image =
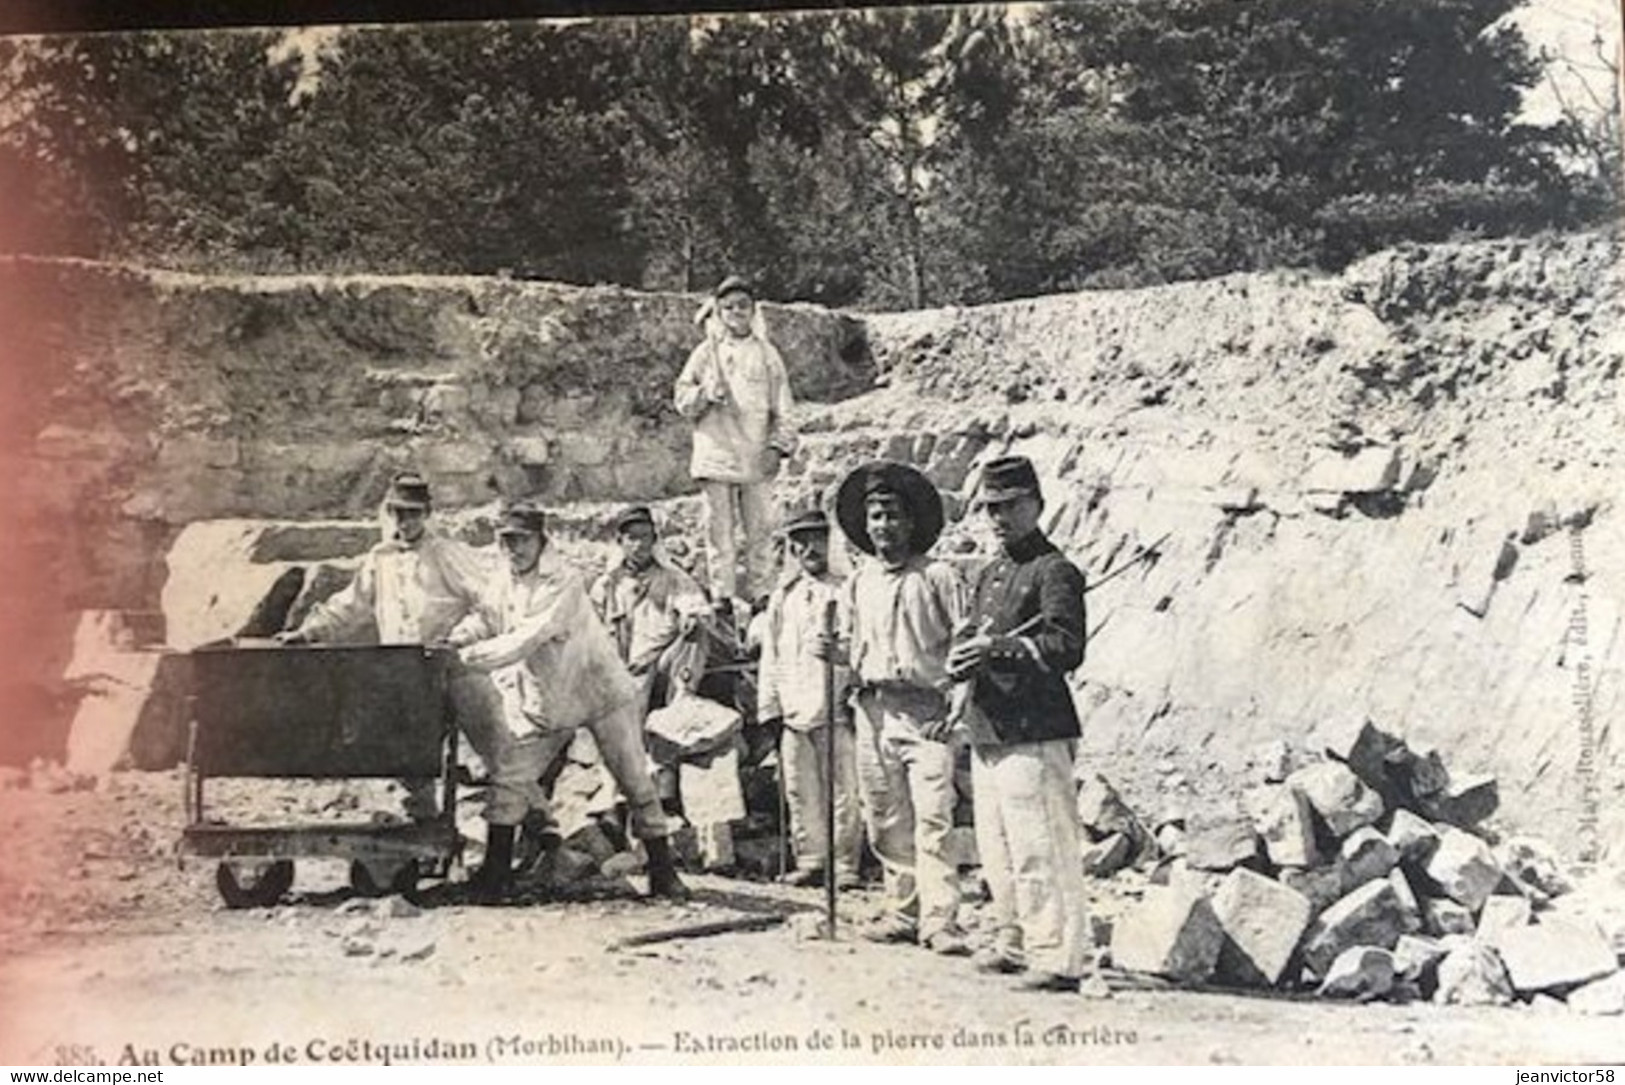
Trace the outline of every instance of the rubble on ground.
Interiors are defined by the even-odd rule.
[[[1613,913],[1596,898],[1578,892],[1553,848],[1527,834],[1502,841],[1482,825],[1492,815],[1496,781],[1479,776],[1455,777],[1438,749],[1415,748],[1367,719],[1334,730],[1321,759],[1300,765],[1279,785],[1253,785],[1240,798],[1251,824],[1224,813],[1194,815],[1163,827],[1136,860],[1150,883],[1115,921],[1110,952],[1113,967],[1185,983],[1314,991],[1328,998],[1403,1001],[1420,998],[1458,1005],[1529,1005],[1594,1014],[1625,1013],[1625,922],[1611,928],[1601,917]],[[1109,783],[1097,776],[1081,793],[1091,835],[1138,821]],[[1099,862],[1103,847],[1115,834],[1085,845],[1084,869],[1100,879],[1122,868]],[[1178,842],[1180,857],[1157,853],[1155,844]],[[1277,753],[1268,758],[1273,767],[1288,760]]]

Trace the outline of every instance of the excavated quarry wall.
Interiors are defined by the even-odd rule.
[[[1618,857],[1625,846],[1625,760],[1619,751],[1625,551],[1619,379],[1625,346],[1614,239],[1589,235],[1380,253],[1337,276],[1259,274],[1137,291],[1084,293],[972,309],[846,317],[802,309],[771,310],[772,332],[791,366],[803,443],[779,487],[786,505],[818,500],[853,462],[878,454],[918,463],[940,484],[955,518],[940,549],[973,565],[989,542],[966,506],[980,462],[1008,449],[1033,455],[1045,473],[1051,533],[1090,574],[1091,649],[1075,681],[1087,721],[1082,755],[1151,817],[1232,800],[1262,748],[1280,738],[1301,758],[1351,713],[1441,751],[1454,770],[1498,775],[1504,825],[1537,831],[1575,854]],[[606,556],[589,538],[599,502],[660,498],[686,490],[686,431],[665,405],[671,380],[693,340],[692,299],[486,280],[216,280],[122,272],[79,264],[8,264],[0,274],[50,299],[33,344],[51,363],[48,380],[11,380],[4,485],[30,484],[31,581],[47,609],[168,609],[170,638],[191,641],[231,627],[290,562],[331,562],[339,569],[368,543],[364,518],[389,472],[408,463],[429,470],[473,538],[496,492],[530,491],[566,506],[561,538],[586,565]],[[693,499],[666,503],[673,524],[692,528]]]
[[[980,309],[874,316],[867,327],[888,388],[868,404],[815,413],[803,477],[812,488],[828,485],[857,447],[918,462],[962,499],[973,488],[975,463],[1004,448],[1033,455],[1045,472],[1051,533],[1099,584],[1088,596],[1092,640],[1076,685],[1087,714],[1082,759],[1122,786],[1143,812],[1158,817],[1233,798],[1269,741],[1284,738],[1301,757],[1355,713],[1417,744],[1435,744],[1455,771],[1498,775],[1504,823],[1540,833],[1575,854],[1619,857],[1625,849],[1625,758],[1620,737],[1625,589],[1625,413],[1618,395],[1625,337],[1615,239],[1590,236],[1406,250],[1373,256],[1340,276],[1252,275],[1145,290],[1043,298]],[[973,517],[952,531],[946,550],[987,549]]]
[[[444,507],[469,507],[521,492],[555,503],[584,500],[659,500],[689,489],[687,427],[670,405],[671,385],[699,335],[692,322],[699,298],[485,278],[395,277],[203,277],[74,261],[0,259],[0,501],[8,511],[0,558],[10,597],[0,624],[0,699],[10,718],[0,729],[0,762],[60,754],[63,713],[72,711],[73,692],[54,684],[71,653],[81,611],[159,612],[171,572],[166,556],[186,525],[229,518],[293,521],[368,519],[392,473],[411,466],[427,472]],[[872,387],[874,373],[857,319],[812,308],[766,306],[767,329],[786,355],[793,391],[807,401],[834,401]],[[367,533],[352,526],[279,535],[257,545],[256,563],[345,557],[365,548]],[[209,568],[202,593],[235,597],[253,569]],[[164,622],[136,622],[162,641]]]

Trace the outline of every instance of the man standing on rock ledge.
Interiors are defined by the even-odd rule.
[[[695,424],[690,472],[706,497],[709,578],[713,602],[732,611],[737,589],[738,534],[743,534],[747,602],[754,605],[770,587],[772,488],[782,458],[794,450],[795,440],[790,425],[792,398],[783,359],[765,334],[751,287],[738,276],[727,277],[695,318],[705,328],[705,341],[694,349],[675,383],[674,404],[680,414]],[[730,618],[741,622],[749,611],[748,606]]]
[[[945,524],[941,497],[926,476],[904,464],[880,460],[857,469],[841,482],[836,499],[837,517],[844,534],[859,549],[873,556],[848,580],[849,661],[857,687],[857,769],[864,816],[871,844],[883,864],[886,916],[864,934],[872,941],[918,943],[946,956],[966,956],[971,952],[958,922],[959,875],[947,847],[956,799],[953,775],[958,744],[949,716],[947,657],[953,633],[963,617],[963,581],[952,565],[926,556]],[[820,652],[839,654],[839,646],[820,646]]]
[[[979,573],[972,591],[968,620],[947,659],[950,676],[969,687],[955,702],[971,738],[977,846],[991,894],[996,929],[993,943],[978,954],[978,969],[996,973],[1028,971],[1017,986],[1029,990],[1077,991],[1089,943],[1073,770],[1079,722],[1065,676],[1083,660],[1085,640],[1084,576],[1037,527],[1043,501],[1034,465],[1024,457],[1002,457],[986,464],[977,497],[1001,543],[1001,553]]]

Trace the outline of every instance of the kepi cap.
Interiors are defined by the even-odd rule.
[[[538,506],[529,500],[519,500],[507,504],[502,508],[496,532],[500,536],[525,535],[530,534],[545,535],[545,512]]]
[[[822,509],[812,509],[799,512],[788,519],[779,529],[779,533],[786,538],[799,534],[819,532],[827,534],[832,529],[828,516]]]
[[[431,504],[429,487],[426,480],[417,472],[402,472],[393,478],[385,498],[385,506],[392,508],[429,510]]]
[[[997,504],[1027,495],[1043,499],[1035,467],[1030,459],[1022,456],[1007,456],[991,460],[983,466],[977,497],[978,505]]]
[[[641,523],[648,524],[652,529],[655,525],[654,518],[650,509],[643,505],[636,505],[625,508],[617,514],[611,522],[612,529],[618,535],[631,526]]]

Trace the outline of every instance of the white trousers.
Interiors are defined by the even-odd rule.
[[[956,926],[960,895],[957,870],[948,854],[947,839],[952,826],[956,794],[954,784],[956,743],[932,741],[921,736],[917,697],[894,697],[884,690],[870,690],[858,697],[856,759],[865,822],[871,845],[884,866],[884,907],[892,917],[915,926],[922,943],[943,929]]]
[[[706,502],[706,524],[709,576],[713,601],[739,597],[737,567],[742,542],[746,568],[745,588],[749,599],[753,601],[770,590],[772,496],[773,484],[767,481],[756,483],[735,483],[706,480],[701,483]]]
[[[1003,947],[1023,946],[1029,969],[1074,977],[1082,974],[1090,941],[1073,775],[1074,741],[1053,741],[975,748],[972,755],[976,838],[984,875],[991,892],[996,938]]]
[[[828,849],[825,806],[824,737],[828,729],[828,725],[807,732],[786,727],[781,735],[780,751],[797,866],[803,869],[823,869]],[[834,729],[835,790],[834,801],[835,842],[834,855],[836,872],[854,874],[858,871],[861,845],[861,825],[858,804],[856,741],[853,727],[837,724]]]

